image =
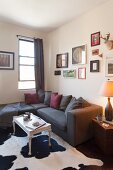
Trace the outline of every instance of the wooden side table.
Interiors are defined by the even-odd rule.
[[[113,154],[113,125],[107,124],[108,126],[107,128],[106,123],[97,121],[98,120],[94,119],[91,121],[93,122],[94,136],[95,142],[99,148],[103,151],[104,154]]]

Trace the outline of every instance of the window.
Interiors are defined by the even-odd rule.
[[[19,39],[19,77],[18,88],[21,89],[31,89],[35,88],[35,82],[34,67],[34,41],[30,41],[21,39]]]

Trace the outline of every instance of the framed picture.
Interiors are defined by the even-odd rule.
[[[54,75],[61,75],[61,70],[55,70],[54,73]]]
[[[96,49],[92,50],[92,56],[97,55],[99,55],[99,49]]]
[[[86,64],[86,45],[81,45],[83,46],[80,46],[72,48],[72,64]]]
[[[94,61],[90,61],[90,72],[99,72],[99,67],[100,61],[98,60],[92,60]]]
[[[100,45],[100,32],[96,32],[96,33],[91,34],[91,46],[95,46]]]
[[[0,69],[9,70],[13,70],[14,68],[14,52],[12,52],[0,51]]]
[[[113,58],[109,58],[111,57],[107,58],[106,59],[106,67],[105,72],[106,70],[106,76],[110,76],[108,77],[113,76]]]
[[[65,54],[57,54],[56,59],[56,68],[67,68],[68,66],[68,53],[63,53]]]
[[[84,67],[82,68],[78,68],[78,79],[86,79],[86,68]]]
[[[75,78],[76,74],[76,70],[63,70],[63,77],[70,78]]]

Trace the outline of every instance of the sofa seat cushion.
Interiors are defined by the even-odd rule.
[[[33,114],[34,110],[33,107],[30,105],[28,105],[24,103],[20,103],[19,109],[18,110],[18,114],[24,114],[26,112],[32,112]]]
[[[37,103],[39,104],[31,104],[32,107],[36,110],[43,108],[48,107],[46,104],[42,103]]]
[[[66,130],[66,124],[67,124],[66,120],[66,116],[64,112],[59,110],[54,109],[49,107],[45,108],[43,108],[38,110],[37,112],[40,117],[50,123],[62,130],[64,130],[62,131]]]

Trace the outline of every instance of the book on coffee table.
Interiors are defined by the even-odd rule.
[[[28,122],[25,126],[30,129],[33,130],[41,127],[45,125],[47,123],[44,121],[39,121],[41,122],[36,121],[34,122]]]

